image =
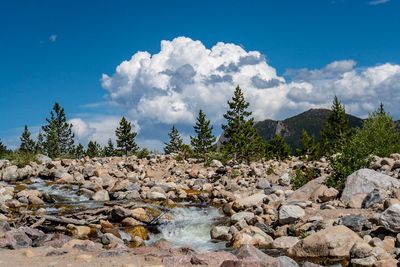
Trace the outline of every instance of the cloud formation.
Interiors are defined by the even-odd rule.
[[[344,102],[348,111],[356,115],[365,116],[379,105],[381,100],[395,117],[400,115],[396,107],[400,97],[400,66],[388,63],[366,68],[358,68],[354,60],[343,60],[330,63],[321,69],[308,70],[310,69],[288,70],[284,77],[278,75],[276,69],[269,65],[264,56],[259,51],[247,51],[238,45],[220,42],[210,48],[205,47],[202,42],[179,36],[171,41],[162,40],[160,51],[153,55],[148,52],[137,52],[128,60],[121,62],[112,75],[102,74],[101,83],[107,94],[108,100],[124,108],[131,118],[140,121],[151,121],[167,124],[180,123],[189,125],[194,122],[199,109],[203,109],[212,120],[219,123],[226,108],[226,103],[232,95],[234,88],[238,85],[243,88],[246,98],[250,102],[254,117],[258,120],[269,118],[279,119],[314,107],[329,107],[335,93]]]

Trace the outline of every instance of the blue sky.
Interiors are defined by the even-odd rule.
[[[225,101],[229,94],[223,88],[233,89],[235,83],[253,81],[254,89],[250,83],[248,94],[257,119],[282,118],[312,107],[329,105],[331,94],[338,94],[351,112],[364,117],[379,101],[383,101],[393,116],[400,117],[400,113],[396,108],[400,95],[399,81],[400,47],[400,1],[369,0],[255,1],[99,1],[0,1],[0,93],[0,139],[11,146],[15,145],[24,123],[34,130],[44,123],[54,101],[59,101],[79,129],[77,137],[82,142],[95,138],[105,140],[118,117],[124,115],[138,125],[140,144],[159,149],[170,126],[176,124],[181,127],[184,137],[188,138],[193,117],[199,108],[209,111],[218,134],[221,122],[217,119],[223,110]],[[192,85],[205,86],[199,80],[226,74],[219,68],[200,74],[208,63],[196,65],[198,59],[160,52],[161,40],[168,40],[173,50],[183,44],[190,52],[192,42],[199,41],[206,49],[211,49],[219,42],[235,44],[235,52],[225,46],[221,49],[240,59],[252,51],[259,52],[254,57],[262,60],[256,64],[237,65],[244,70],[238,71],[228,83],[208,84],[217,95],[215,100],[212,94],[198,102],[189,95],[196,95]],[[137,73],[118,73],[114,70],[125,60],[129,60],[137,51],[147,51],[151,55],[160,53],[169,59],[160,72],[170,71],[168,78],[181,82],[165,85],[158,91],[150,92],[149,85],[122,84],[131,78],[139,80],[147,78]],[[177,108],[168,111],[140,108],[137,104],[163,106],[165,101]],[[277,81],[280,86],[271,88],[256,86],[255,78],[262,82]],[[219,62],[228,66],[229,62],[211,57],[203,62]],[[194,82],[181,71],[196,73]],[[143,72],[155,73],[153,67],[142,67]],[[109,78],[110,85],[106,88],[103,73]],[[151,82],[153,86],[163,80],[163,76]],[[170,99],[160,98],[167,93]],[[125,91],[121,93],[121,83]],[[273,99],[278,94],[280,99]],[[169,113],[172,119],[166,118]]]

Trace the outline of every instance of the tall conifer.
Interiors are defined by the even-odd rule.
[[[135,138],[138,134],[132,130],[132,127],[131,122],[127,121],[125,117],[121,117],[123,118],[120,121],[119,126],[116,130],[117,144],[117,146],[122,154],[126,156],[131,155],[129,154],[134,154],[137,152],[138,148],[137,144],[135,142]]]
[[[211,151],[213,147],[213,143],[214,143],[216,139],[212,133],[213,128],[210,124],[210,120],[207,120],[204,111],[200,110],[198,115],[196,125],[195,123],[194,130],[197,136],[190,137],[191,141],[191,145],[192,145],[195,156],[204,160],[206,160],[207,154]]]

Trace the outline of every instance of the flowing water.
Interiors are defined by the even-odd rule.
[[[210,231],[213,225],[220,223],[225,217],[221,214],[217,208],[210,206],[191,206],[188,204],[181,207],[174,208],[167,212],[171,215],[172,219],[157,226],[156,231],[150,232],[150,240],[146,243],[150,245],[159,240],[165,239],[170,242],[174,247],[189,246],[198,251],[209,251],[222,250],[226,249],[226,242],[215,242],[211,240]],[[103,204],[89,199],[87,196],[79,194],[79,186],[75,185],[56,184],[39,178],[31,178],[29,182],[24,185],[29,189],[35,189],[41,192],[46,199],[50,199],[52,203],[46,205],[47,212],[53,214],[62,213],[64,207],[69,207],[68,212],[73,212],[82,209],[101,207]],[[121,231],[122,236],[125,233]]]
[[[147,242],[150,244],[160,240],[164,239],[172,243],[172,245],[176,247],[185,246],[189,246],[198,251],[209,251],[222,250],[226,248],[225,242],[212,242],[210,235],[210,231],[212,226],[219,221],[224,218],[220,213],[217,208],[211,207],[191,207],[175,208],[171,210],[173,220],[158,227],[159,233],[150,235],[150,240]]]

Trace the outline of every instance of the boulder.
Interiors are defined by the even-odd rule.
[[[251,212],[240,212],[233,214],[230,219],[233,224],[237,223],[238,222],[243,219],[247,221],[248,221],[254,218],[255,215]]]
[[[283,250],[287,250],[293,247],[293,246],[299,242],[299,238],[298,237],[288,236],[283,236],[275,239],[272,244],[272,248]]]
[[[2,172],[2,179],[7,182],[12,181],[16,181],[18,178],[18,167],[14,165],[13,165],[5,168]]]
[[[395,188],[400,188],[400,181],[387,175],[380,173],[370,169],[360,169],[347,177],[344,190],[343,190],[341,198],[342,201],[350,201],[353,196],[360,193],[364,193],[368,194],[375,189],[389,190]]]
[[[234,251],[233,253],[238,259],[245,260],[258,264],[259,265],[225,265],[228,266],[253,266],[274,267],[284,267],[278,259],[270,256],[261,251],[255,247],[251,245],[244,245]]]
[[[157,201],[162,200],[166,200],[167,198],[165,194],[160,192],[154,191],[149,191],[146,195],[147,199]]]
[[[259,193],[245,197],[237,199],[233,204],[232,207],[235,210],[241,210],[255,206],[258,206],[262,204],[264,199],[267,196],[263,193]]]
[[[224,240],[229,241],[232,237],[232,236],[229,232],[229,227],[225,226],[215,226],[211,228],[210,234],[213,239]]]
[[[327,228],[310,235],[303,239],[295,245],[290,249],[288,251],[290,256],[302,258],[316,258],[321,257],[344,258],[349,258],[351,250],[355,243],[360,242],[364,242],[362,238],[360,237],[354,232],[345,226],[340,225]]]
[[[100,201],[104,202],[105,201],[109,201],[110,199],[108,191],[104,190],[99,190],[101,191],[97,191],[92,197],[92,199],[96,201]]]
[[[247,226],[247,227],[243,229],[236,234],[231,241],[231,244],[233,248],[238,248],[242,246],[243,245],[251,245],[255,246],[259,248],[267,248],[271,247],[273,240],[270,236],[257,227],[253,226]]]
[[[39,153],[36,157],[36,160],[43,164],[47,165],[48,164],[52,163],[52,159],[44,155],[40,154]]]
[[[293,223],[300,219],[305,215],[305,210],[300,207],[296,205],[282,205],[279,210],[279,223],[284,224],[288,224]]]
[[[316,191],[322,186],[326,189],[326,186],[323,185],[324,181],[325,183],[326,177],[322,176],[320,177],[310,181],[298,189],[293,192],[288,199],[288,201],[305,201],[310,200],[311,196],[313,196]]]
[[[17,249],[30,247],[32,244],[32,240],[27,236],[23,230],[14,229],[5,233],[3,238],[1,239],[0,240],[0,248],[6,248]]]
[[[391,206],[387,209],[381,214],[379,219],[380,223],[384,228],[388,230],[396,233],[400,233],[400,204],[396,204]]]

